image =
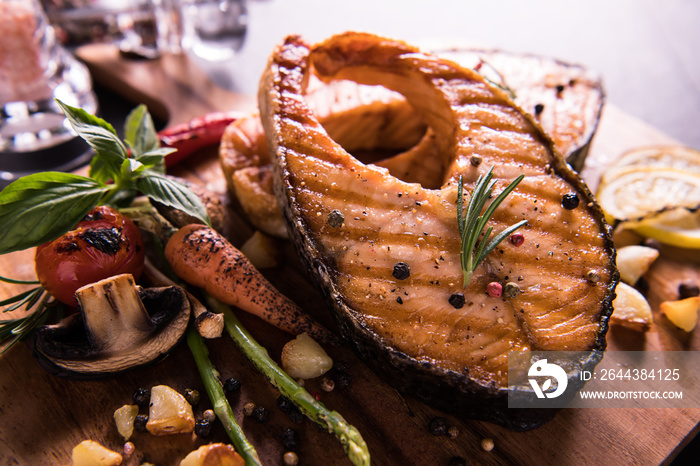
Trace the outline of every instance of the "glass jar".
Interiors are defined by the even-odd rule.
[[[97,101],[92,89],[91,77],[86,67],[58,44],[53,29],[49,24],[39,0],[1,0],[0,5],[0,179],[6,179],[8,170],[17,170],[18,159],[16,154],[26,154],[46,149],[66,142],[76,137],[54,99],[58,99],[70,105],[82,108],[91,114],[97,111]],[[23,157],[27,163],[31,166],[31,161]]]

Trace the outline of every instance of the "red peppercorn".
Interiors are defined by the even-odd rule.
[[[500,297],[502,294],[502,286],[500,283],[496,282],[492,282],[487,285],[487,294],[491,297]]]
[[[510,236],[510,241],[513,245],[517,247],[523,244],[525,239],[523,234],[518,232],[514,233]]]

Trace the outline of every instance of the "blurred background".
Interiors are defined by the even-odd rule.
[[[474,44],[511,51],[541,54],[584,65],[602,75],[609,102],[687,145],[700,148],[700,63],[697,53],[700,48],[700,2],[689,0],[592,0],[585,2],[563,2],[555,0],[503,0],[496,2],[465,0],[359,0],[353,1],[267,0],[248,2],[249,24],[245,41],[228,74],[223,72],[218,78],[222,84],[241,92],[254,93],[268,53],[286,34],[303,34],[311,43],[345,30],[361,30],[397,37],[416,44]]]
[[[694,52],[700,48],[700,2],[692,0],[593,0],[586,2],[564,2],[548,0],[486,2],[474,0],[359,0],[353,1],[283,0],[42,0],[60,40],[70,49],[88,41],[119,41],[122,47],[144,56],[156,56],[158,51],[189,53],[217,84],[229,90],[252,95],[257,91],[258,80],[270,52],[287,34],[300,34],[312,43],[346,30],[362,30],[403,39],[411,43],[428,47],[470,45],[544,55],[583,65],[602,76],[607,95],[607,101],[685,144],[700,149],[700,131],[696,130],[700,107],[700,63]]]

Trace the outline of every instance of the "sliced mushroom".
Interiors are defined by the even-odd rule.
[[[61,376],[78,379],[92,379],[105,377],[160,360],[166,356],[183,337],[190,319],[190,303],[183,289],[176,286],[143,289],[137,286],[131,274],[122,274],[80,288],[76,293],[80,313],[71,315],[54,325],[44,326],[38,329],[33,338],[34,355],[46,370]]]

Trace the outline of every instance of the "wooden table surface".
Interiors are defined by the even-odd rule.
[[[425,428],[431,418],[441,413],[394,391],[344,348],[332,351],[333,358],[350,362],[353,382],[349,390],[335,391],[324,396],[324,402],[341,413],[363,433],[373,455],[373,464],[446,464],[450,457],[458,455],[480,464],[658,464],[671,461],[700,428],[700,409],[649,410],[563,410],[552,422],[532,432],[515,433],[490,424],[444,417],[461,431],[456,440],[432,437]],[[131,393],[138,387],[166,383],[178,388],[202,388],[187,348],[181,347],[163,363],[102,382],[72,382],[47,375],[37,366],[27,345],[19,345],[0,358],[0,464],[67,464],[72,446],[89,437],[117,449],[121,443],[110,418],[114,409],[130,401]],[[92,50],[83,56],[90,64],[96,80],[109,87],[118,83],[122,94],[135,101],[161,103],[164,120],[173,123],[205,111],[236,108],[249,109],[254,104],[250,94],[230,94],[217,89],[191,65],[173,57],[161,60],[157,77],[153,76],[155,62],[122,62],[117,55]],[[212,357],[223,374],[240,376],[246,389],[233,402],[237,416],[266,461],[278,465],[282,450],[277,438],[282,429],[294,425],[273,407],[276,394],[228,342],[224,340],[211,343]],[[698,278],[697,264],[678,260],[677,251],[671,251],[650,270],[650,300],[658,318],[650,333],[640,335],[613,328],[607,337],[611,350],[670,349],[700,350],[700,331],[685,336],[657,314],[659,301],[669,298],[668,277],[683,274]],[[602,163],[629,147],[678,141],[612,105],[607,105],[591,152],[590,181],[595,184],[597,161]],[[316,293],[303,275],[295,271],[295,258],[289,253],[284,268],[268,273],[274,284],[325,323],[328,319]],[[141,434],[134,439],[140,459],[169,465],[202,442],[187,435],[153,439]],[[344,464],[342,451],[333,438],[306,424],[298,428],[302,436],[301,464]],[[223,193],[225,188],[214,152],[195,160],[187,160],[173,172],[205,184],[210,188]],[[278,355],[286,336],[251,318],[241,316],[254,335],[267,347],[272,355]],[[30,252],[7,255],[0,262],[0,275],[29,278],[33,275]],[[267,424],[255,424],[239,415],[244,402],[251,400],[270,407],[273,414]],[[497,448],[487,453],[480,448],[480,439],[493,438]],[[240,244],[250,232],[242,221],[233,242]],[[161,94],[185,85],[190,98],[178,100],[183,92]],[[13,286],[1,285],[0,298],[14,292]],[[214,433],[214,439],[226,440],[221,428]],[[264,2],[257,11],[273,6]]]

